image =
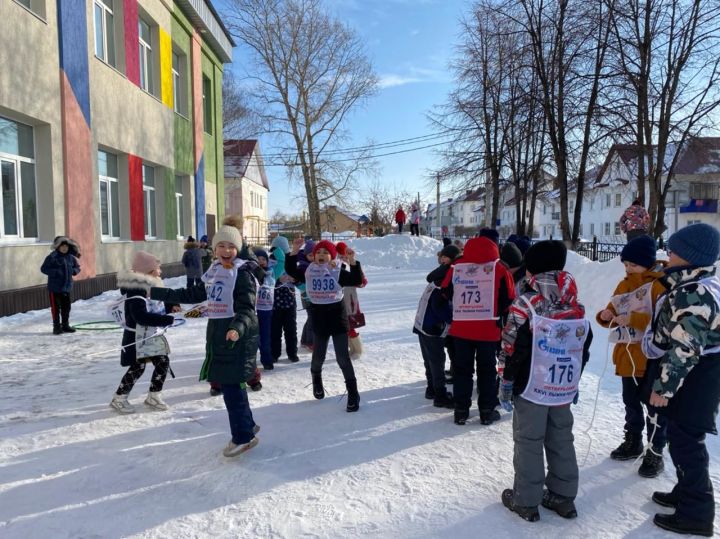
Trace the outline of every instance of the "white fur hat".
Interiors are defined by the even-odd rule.
[[[241,235],[237,227],[225,225],[226,226],[221,226],[214,236],[212,242],[213,251],[216,248],[217,244],[224,241],[231,243],[236,247],[239,252],[242,248],[242,244],[243,244]]]

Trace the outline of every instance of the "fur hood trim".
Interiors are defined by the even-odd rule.
[[[147,293],[149,293],[151,287],[164,287],[163,281],[159,278],[146,274],[135,272],[131,270],[123,270],[117,273],[117,287],[121,289],[136,290],[143,290]]]
[[[77,242],[68,237],[64,236],[57,236],[54,240],[51,249],[56,250],[63,244],[67,244],[69,247],[69,253],[79,258],[81,254],[79,246]]]
[[[184,245],[184,249],[187,250],[197,248],[199,247],[199,243],[195,242],[186,242]]]

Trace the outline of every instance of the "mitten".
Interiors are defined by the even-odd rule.
[[[505,411],[510,412],[513,410],[512,400],[513,396],[513,382],[502,380],[499,387],[498,397],[500,404]]]

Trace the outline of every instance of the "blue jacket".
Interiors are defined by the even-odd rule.
[[[46,257],[41,267],[41,272],[48,276],[48,288],[50,292],[63,293],[68,293],[71,291],[73,282],[72,277],[80,272],[80,266],[75,256],[69,252],[64,254],[56,250]]]

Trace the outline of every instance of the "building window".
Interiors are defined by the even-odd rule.
[[[139,51],[140,73],[140,85],[142,89],[151,94],[154,94],[153,74],[153,63],[151,31],[150,25],[142,19],[139,19]]]
[[[590,226],[590,235],[593,236],[594,236],[595,232],[595,228],[594,223],[591,223]]]
[[[605,223],[604,226],[604,234],[605,236],[609,236],[610,235],[611,227],[610,229],[611,225],[610,223]]]
[[[203,122],[203,128],[206,133],[211,134],[213,133],[213,128],[212,124],[213,120],[212,108],[212,88],[210,79],[203,75],[202,86]]]
[[[543,204],[543,215],[546,215],[547,205]]]
[[[154,168],[144,164],[142,168],[145,220],[145,233],[146,239],[151,239],[156,237],[156,194],[155,187]]]
[[[173,107],[175,112],[184,116],[188,115],[187,80],[187,57],[181,53],[173,49],[172,56],[173,94]]]
[[[590,209],[591,211],[594,210],[595,198],[596,197],[591,197],[590,200]]]
[[[605,207],[607,208],[611,207],[611,194],[607,193],[606,196],[605,203]]]
[[[46,15],[45,8],[45,0],[14,0],[45,20]]]
[[[621,233],[621,227],[619,222],[616,222],[614,228],[614,234],[616,235],[620,235]]]
[[[615,207],[620,207],[622,203],[622,196],[620,193],[616,193],[615,196]]]
[[[33,127],[0,117],[0,165],[1,183],[0,209],[2,213],[2,219],[0,223],[0,238],[36,238],[38,234],[37,225],[37,198],[35,180],[34,136]]]
[[[177,235],[178,239],[184,237],[185,232],[185,228],[183,196],[183,178],[180,176],[175,176],[175,203],[176,215]]]
[[[116,68],[115,40],[114,23],[113,0],[95,0],[94,4],[95,56],[112,66]]]
[[[718,184],[714,183],[698,183],[690,183],[690,199],[709,200],[718,200],[719,194]]]
[[[98,165],[100,208],[101,231],[102,237],[113,239],[119,239],[120,235],[119,212],[119,193],[117,156],[113,154],[102,151],[98,151]]]

